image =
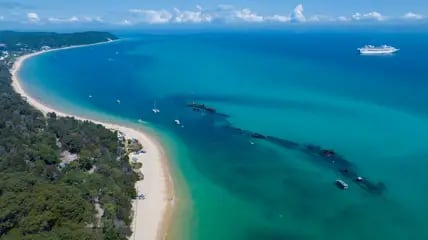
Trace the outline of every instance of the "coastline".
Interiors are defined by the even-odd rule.
[[[10,70],[12,77],[12,88],[19,94],[26,99],[28,103],[40,111],[45,115],[50,112],[54,112],[59,116],[68,116],[84,121],[90,121],[104,126],[109,129],[122,132],[126,139],[136,138],[142,144],[146,152],[146,154],[130,155],[130,160],[134,157],[143,165],[141,170],[144,175],[144,179],[136,182],[135,187],[138,193],[142,193],[147,197],[143,200],[132,200],[132,210],[133,208],[131,228],[133,232],[129,239],[137,239],[152,240],[165,239],[171,222],[175,203],[175,196],[173,180],[171,176],[167,157],[162,147],[154,137],[142,130],[122,125],[95,120],[80,116],[63,112],[43,104],[26,93],[21,85],[18,74],[20,69],[25,61],[33,57],[49,52],[90,46],[109,43],[117,40],[106,42],[72,46],[31,53],[17,58]]]

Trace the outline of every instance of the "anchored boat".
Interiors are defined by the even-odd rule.
[[[336,180],[336,185],[340,188],[344,190],[347,190],[349,187],[349,185],[342,180],[341,179],[337,179],[339,180]]]

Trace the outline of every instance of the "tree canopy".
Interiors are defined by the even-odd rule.
[[[11,86],[11,76],[5,63],[0,62],[0,239],[56,240],[116,239],[127,239],[130,233],[131,200],[136,196],[134,185],[137,178],[124,154],[122,142],[118,141],[117,134],[97,124],[68,117],[58,117],[52,113],[46,117],[27,103],[21,96],[14,92]],[[61,156],[65,151],[78,157],[74,160],[66,163],[62,161]],[[105,211],[100,220],[96,218],[97,214],[96,203]],[[69,43],[68,38],[64,38],[64,43]],[[42,39],[46,39],[42,36],[34,35]]]

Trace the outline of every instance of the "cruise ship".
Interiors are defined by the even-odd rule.
[[[361,48],[357,48],[360,53],[361,54],[369,55],[380,54],[391,54],[397,52],[399,49],[396,48],[391,46],[385,45],[380,46],[376,47],[371,45],[367,45]]]

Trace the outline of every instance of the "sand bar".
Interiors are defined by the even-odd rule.
[[[175,199],[173,183],[168,164],[168,160],[163,149],[156,139],[148,134],[141,130],[117,124],[98,121],[59,111],[43,104],[25,92],[20,83],[18,73],[23,63],[30,58],[45,53],[55,51],[88,46],[97,44],[88,44],[36,52],[22,56],[16,59],[12,68],[10,71],[12,75],[12,86],[17,93],[24,97],[29,104],[41,111],[45,115],[50,112],[54,112],[59,116],[69,116],[81,120],[86,120],[101,124],[109,129],[122,132],[127,139],[133,138],[138,140],[143,146],[146,153],[137,154],[133,154],[129,157],[135,159],[143,164],[141,171],[144,175],[144,180],[137,181],[135,185],[137,192],[145,195],[145,199],[137,200],[132,201],[133,210],[132,223],[131,228],[133,233],[129,239],[148,240],[154,240],[165,239],[171,218]]]

